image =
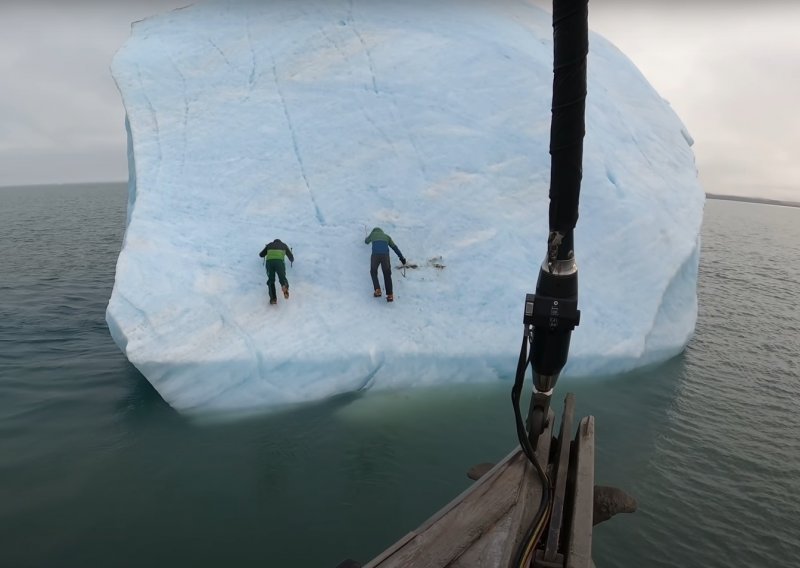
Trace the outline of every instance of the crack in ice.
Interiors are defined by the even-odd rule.
[[[272,72],[277,91],[280,98],[283,110],[289,129],[295,157],[299,166],[300,172],[314,208],[316,217],[321,226],[326,224],[325,218],[318,204],[314,193],[310,185],[306,171],[304,162],[300,153],[296,131],[288,109],[287,102],[277,74],[277,65],[273,58]]]

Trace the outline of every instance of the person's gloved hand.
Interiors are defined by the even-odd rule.
[[[401,257],[400,259],[401,263],[401,264],[405,266],[406,264],[406,259]]]

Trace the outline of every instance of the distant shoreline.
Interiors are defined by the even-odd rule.
[[[735,201],[792,207],[800,208],[800,202],[796,202],[784,200],[729,195],[710,193],[705,193],[707,199]],[[115,181],[54,183],[48,184],[28,184],[0,186],[0,189],[9,189],[45,187],[70,186],[103,185],[127,185],[127,180],[119,180]]]
[[[12,184],[14,185],[0,185],[0,190],[7,189],[40,188],[66,187],[77,186],[97,186],[120,185],[126,185],[128,184],[127,180],[122,180],[120,181],[103,181],[81,182],[48,183]]]
[[[791,207],[800,207],[800,202],[795,202],[783,200],[738,196],[724,195],[720,194],[706,193],[706,197],[709,199],[736,201],[752,203],[757,203],[771,205],[775,205]]]

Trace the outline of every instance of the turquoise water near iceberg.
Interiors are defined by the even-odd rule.
[[[499,460],[516,444],[508,382],[342,397],[266,416],[215,424],[193,422],[173,412],[111,342],[104,318],[125,222],[126,192],[123,184],[0,188],[0,566],[231,566],[332,567],[347,556],[364,562],[423,521],[470,484],[464,473],[474,463]],[[595,529],[595,559],[598,567],[655,567],[800,566],[800,285],[800,209],[712,200],[706,203],[699,288],[700,312],[696,334],[683,356],[637,373],[588,381],[560,381],[558,393],[576,392],[578,415],[594,414],[597,421],[597,482],[624,487],[640,500],[637,514],[618,517]]]

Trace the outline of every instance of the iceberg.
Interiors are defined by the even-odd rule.
[[[552,32],[550,14],[519,0],[490,6],[473,3],[396,4],[354,0],[259,3],[206,2],[137,22],[111,66],[126,109],[130,174],[127,224],[106,319],[116,344],[172,407],[185,413],[247,411],[303,402],[354,391],[513,378],[518,355],[525,293],[533,292],[546,245],[550,157],[548,152],[552,82]],[[565,377],[593,377],[626,371],[680,354],[693,332],[697,314],[696,283],[704,195],[698,181],[690,135],[669,105],[617,48],[591,33],[581,214],[575,235],[580,278],[581,324],[574,333]],[[381,226],[417,269],[393,270],[395,302],[373,297],[366,231]],[[292,297],[269,306],[260,250],[276,237],[291,246],[295,261],[286,267]]]

